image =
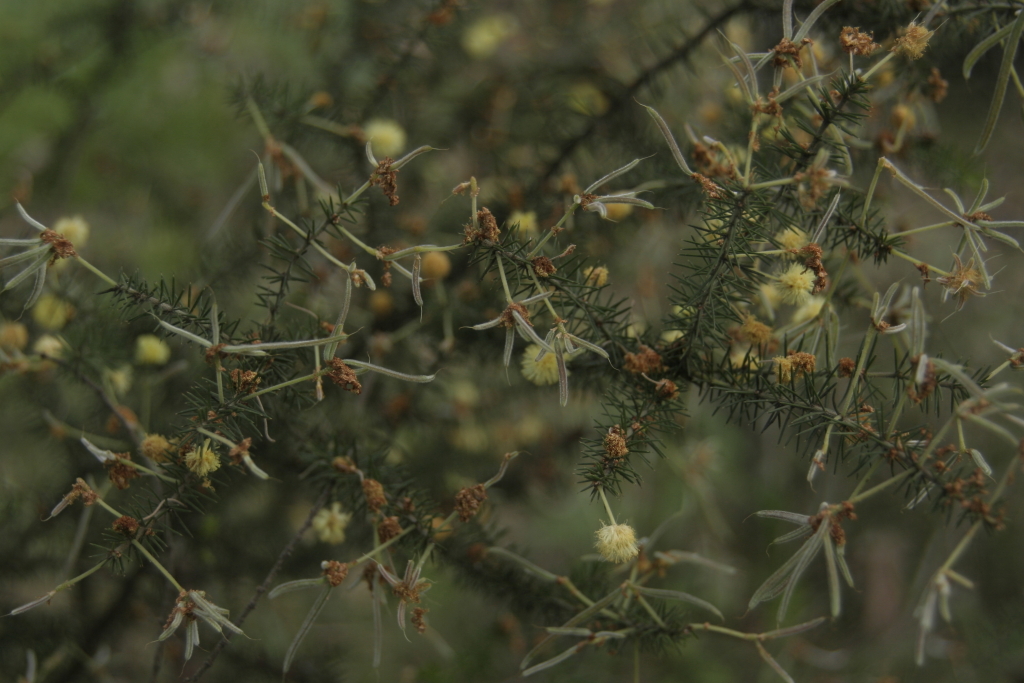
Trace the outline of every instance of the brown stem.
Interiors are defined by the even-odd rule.
[[[310,511],[303,524],[278,556],[274,564],[245,607],[234,621],[235,625],[241,627],[249,614],[253,611],[264,594],[268,591],[271,584],[287,559],[292,553],[301,538],[311,526],[315,515],[326,505],[334,487],[328,487],[321,495]],[[229,644],[233,634],[225,630],[223,638],[218,641],[207,658],[194,674],[185,679],[185,683],[191,683],[199,680],[203,675],[214,663],[223,649]]]

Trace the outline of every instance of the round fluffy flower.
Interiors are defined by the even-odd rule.
[[[151,334],[145,334],[139,336],[136,340],[136,344],[135,359],[137,363],[147,365],[164,365],[169,359],[171,354],[171,350],[168,344],[158,337]]]
[[[107,368],[103,370],[102,377],[114,394],[120,396],[126,394],[132,385],[132,370],[130,366],[124,365],[117,369]]]
[[[600,554],[606,559],[612,562],[619,563],[625,562],[637,556],[638,552],[635,532],[633,528],[625,524],[615,524],[613,525],[603,525],[596,533],[597,540],[596,547]]]
[[[825,302],[825,297],[820,297],[812,296],[808,301],[793,313],[791,321],[792,324],[799,324],[816,318],[820,312]]]
[[[480,60],[488,58],[495,53],[502,42],[516,31],[516,21],[513,16],[505,14],[500,14],[480,19],[465,30],[462,36],[462,45],[464,49],[472,58]]]
[[[0,348],[9,351],[19,351],[24,350],[28,342],[28,330],[23,324],[16,322],[0,323]]]
[[[396,157],[406,146],[406,134],[403,128],[395,121],[388,119],[375,119],[367,122],[363,128],[365,139],[372,142],[372,149],[378,158],[387,156]]]
[[[558,383],[558,372],[556,354],[548,353],[539,361],[535,360],[541,351],[541,347],[535,344],[531,344],[526,347],[521,361],[522,373],[527,380],[537,385],[549,385]]]
[[[538,225],[536,212],[531,211],[529,212],[517,211],[512,212],[508,217],[507,224],[512,225],[518,224],[518,228],[521,233],[528,236],[536,235],[538,231]]]
[[[189,470],[201,477],[205,477],[212,472],[220,468],[221,464],[218,454],[210,446],[210,440],[208,438],[201,447],[194,448],[185,455],[185,463]]]
[[[43,294],[38,300],[32,310],[32,316],[34,321],[43,328],[49,330],[58,330],[62,328],[73,314],[74,310],[70,303],[52,294]]]
[[[802,306],[809,301],[816,277],[813,271],[798,263],[791,265],[775,279],[775,288],[780,298],[783,302]]]
[[[172,451],[172,447],[169,441],[162,435],[153,433],[147,435],[141,444],[141,451],[144,456],[156,462],[165,462],[169,460]]]
[[[804,247],[809,243],[809,239],[807,233],[795,227],[791,227],[781,231],[776,237],[777,240],[783,249],[788,249],[798,250]]]
[[[603,287],[607,283],[609,271],[606,266],[595,266],[584,269],[583,273],[585,280],[585,284],[597,287]]]
[[[82,216],[78,215],[73,217],[65,217],[61,218],[54,224],[52,229],[68,240],[78,249],[84,247],[88,239],[90,230],[89,225]]]
[[[63,354],[63,343],[56,337],[52,335],[43,335],[37,339],[32,348],[34,353],[55,358],[60,358]]]
[[[320,541],[330,544],[339,544],[345,541],[345,530],[352,518],[352,514],[342,511],[340,503],[334,502],[330,507],[321,509],[315,516],[312,522],[312,526]]]
[[[428,252],[422,256],[421,273],[423,278],[431,280],[442,280],[450,274],[451,270],[451,261],[447,254],[443,252]]]

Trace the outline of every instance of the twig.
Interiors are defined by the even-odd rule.
[[[287,559],[292,553],[301,538],[311,526],[315,516],[326,504],[334,488],[328,487],[321,495],[310,511],[303,524],[278,556],[274,564],[245,607],[234,621],[235,625],[241,627],[249,614],[253,611],[264,594],[268,591],[271,584]],[[197,682],[214,663],[223,649],[228,645],[233,634],[226,631],[223,638],[217,642],[210,654],[196,672],[186,679],[185,683]]]

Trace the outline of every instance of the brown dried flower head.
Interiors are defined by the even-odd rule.
[[[516,321],[512,311],[518,312],[525,322],[532,326],[528,310],[523,304],[516,302],[511,302],[501,314],[501,324],[507,328],[514,328]]]
[[[748,314],[739,330],[747,340],[755,346],[760,346],[771,340],[772,336],[772,332],[771,327],[757,320],[755,316]]]
[[[724,190],[717,184],[709,178],[699,173],[692,173],[691,178],[699,184],[702,190],[709,199],[721,199],[726,197]]]
[[[895,43],[890,51],[905,56],[911,60],[916,60],[921,58],[926,48],[933,33],[922,26],[912,22],[905,30],[902,36],[896,39]]]
[[[465,227],[465,237],[464,242],[467,243],[474,241],[483,241],[498,242],[500,235],[500,231],[495,218],[491,212],[487,207],[482,207],[476,214],[478,229],[471,224]]]
[[[839,376],[842,377],[847,378],[852,376],[856,368],[856,363],[853,358],[844,357],[839,360]]]
[[[933,102],[938,103],[945,99],[948,94],[948,81],[942,78],[940,70],[936,67],[932,67],[927,82],[929,87],[927,91],[927,95]]]
[[[804,38],[799,45],[784,37],[773,49],[775,56],[773,60],[773,64],[778,67],[789,65],[790,58],[797,68],[802,68],[802,60],[800,56],[800,51],[803,46],[811,42],[810,39]]]
[[[133,538],[138,530],[140,525],[138,520],[132,517],[124,515],[115,520],[112,525],[113,530],[129,538]]]
[[[384,194],[388,199],[391,206],[396,206],[399,202],[399,198],[397,194],[397,176],[398,170],[391,168],[395,160],[390,157],[386,157],[378,163],[378,164],[370,179],[371,186],[379,186]]]
[[[418,633],[423,634],[426,629],[426,624],[424,618],[425,614],[430,611],[427,609],[418,607],[413,610],[411,618],[411,623]]]
[[[663,369],[662,357],[656,351],[645,345],[641,344],[637,353],[626,353],[624,357],[624,366],[627,371],[636,374],[657,372]]]
[[[986,296],[978,290],[978,286],[982,281],[982,276],[979,270],[975,268],[974,258],[970,259],[965,266],[958,255],[954,254],[955,267],[948,275],[936,279],[945,289],[945,297],[954,296],[957,301],[956,311],[962,310],[967,299],[971,296]]]
[[[141,476],[138,470],[123,461],[130,461],[132,457],[127,453],[119,453],[116,460],[108,460],[105,464],[108,471],[108,476],[112,484],[120,490],[128,489],[130,480]]]
[[[487,495],[486,490],[483,484],[478,484],[474,486],[461,489],[455,496],[455,509],[458,513],[459,517],[462,522],[466,522],[473,518],[478,512],[482,502],[487,499]]]
[[[604,438],[604,448],[609,458],[616,459],[624,457],[629,451],[625,437],[625,431],[618,424],[609,429],[609,431]]]
[[[262,381],[257,372],[250,370],[233,369],[230,373],[230,377],[237,393],[248,394],[254,393]]]
[[[331,587],[336,587],[342,583],[348,575],[349,569],[349,564],[332,560],[330,561],[324,561],[321,565],[323,571],[323,575],[327,580]]]
[[[385,543],[390,540],[398,536],[402,531],[397,515],[383,518],[377,527],[378,538],[381,543]]]
[[[340,359],[336,358],[331,358],[326,364],[330,369],[326,374],[335,384],[350,392],[357,394],[361,393],[362,387],[354,371]]]
[[[537,276],[543,278],[549,277],[556,272],[556,268],[549,257],[539,256],[531,261],[533,269]]]
[[[878,43],[873,42],[873,35],[868,33],[861,32],[858,28],[847,26],[842,29],[839,40],[841,46],[844,51],[855,56],[868,56],[881,47]]]
[[[72,243],[62,235],[53,230],[48,229],[43,231],[40,237],[41,241],[51,245],[51,254],[50,265],[61,259],[78,256]]]
[[[362,487],[367,504],[368,509],[372,512],[377,512],[387,503],[383,487],[380,482],[374,479],[367,478],[362,481]]]

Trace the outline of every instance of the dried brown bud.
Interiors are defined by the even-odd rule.
[[[248,455],[252,440],[251,438],[247,437],[233,447],[228,454],[229,456],[235,464],[240,464],[244,456]]]
[[[345,390],[357,394],[361,393],[362,387],[354,371],[340,359],[333,358],[326,362],[330,369],[326,374],[335,384],[340,386]]]
[[[418,607],[413,610],[411,618],[411,623],[418,633],[423,634],[426,629],[426,625],[424,619],[425,614],[430,611],[427,609]]]
[[[130,461],[132,457],[127,453],[116,454],[118,459],[116,460],[110,460],[105,463],[108,471],[108,476],[112,484],[120,490],[128,489],[130,480],[141,476],[137,469],[129,465],[124,463],[124,461]]]
[[[134,537],[140,525],[138,519],[125,515],[118,518],[113,522],[112,527],[114,531],[130,538]]]
[[[637,353],[626,353],[624,359],[624,366],[627,371],[636,374],[657,372],[662,370],[663,366],[661,356],[648,346],[641,344]]]
[[[367,504],[368,509],[372,512],[378,512],[387,503],[383,487],[380,482],[374,479],[367,478],[362,481],[362,487]]]
[[[873,37],[871,34],[860,32],[859,28],[846,26],[842,29],[839,40],[841,47],[846,52],[858,56],[867,56],[882,46],[873,42]]]
[[[40,237],[41,241],[51,245],[51,265],[59,259],[78,256],[71,242],[62,235],[52,230],[47,229],[43,231]]]
[[[370,181],[370,186],[379,186],[384,194],[389,200],[390,205],[395,207],[399,202],[399,198],[397,194],[397,176],[398,170],[391,167],[394,161],[391,157],[386,157],[379,162],[377,167],[371,176]]]
[[[256,371],[244,371],[240,369],[233,369],[230,373],[230,377],[237,393],[248,394],[254,393],[261,382],[261,379]]]
[[[402,530],[397,516],[392,516],[382,519],[377,528],[378,538],[381,543],[385,543],[390,540],[398,536]]]
[[[851,377],[855,371],[856,363],[853,358],[846,357],[839,359],[839,377]]]
[[[476,515],[483,501],[487,499],[487,495],[485,487],[480,483],[474,486],[461,489],[455,496],[455,509],[458,513],[461,521],[466,522]]]
[[[615,459],[621,458],[630,452],[629,451],[625,437],[625,431],[618,425],[614,425],[609,431],[604,438],[604,447],[608,457]]]
[[[545,278],[555,273],[557,269],[548,257],[540,256],[535,258],[531,261],[534,272],[538,277]]]
[[[322,563],[323,573],[331,587],[336,587],[344,581],[348,574],[349,568],[349,564],[331,560]]]

